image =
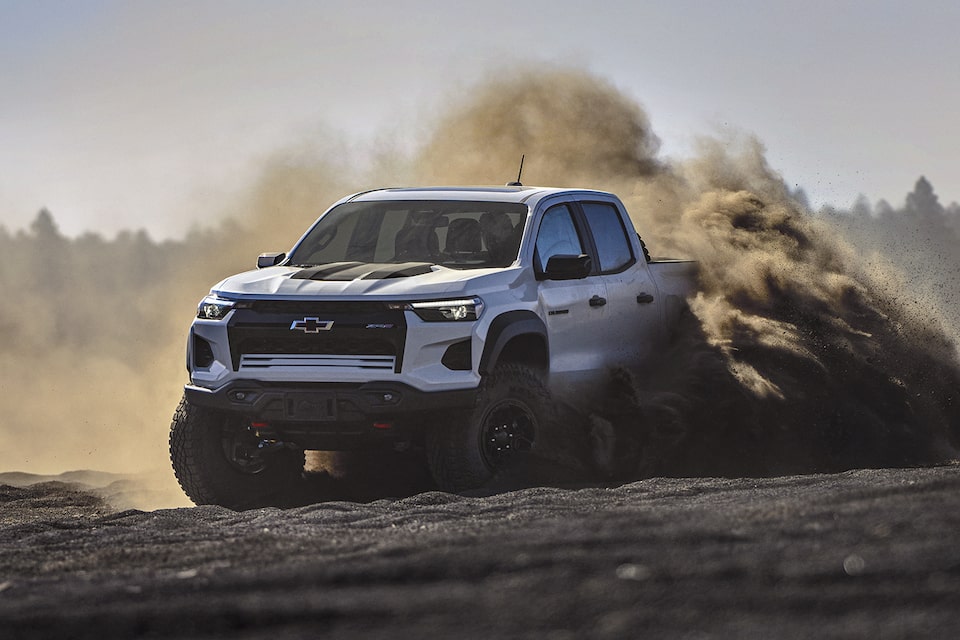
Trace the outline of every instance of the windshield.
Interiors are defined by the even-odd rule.
[[[323,216],[291,254],[289,265],[312,266],[338,262],[391,263],[423,262],[461,269],[500,267],[508,266],[516,260],[527,213],[526,205],[514,203],[447,201],[381,201],[377,202],[349,202],[336,207]]]

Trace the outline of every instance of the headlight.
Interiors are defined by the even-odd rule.
[[[414,302],[403,306],[403,308],[411,310],[423,320],[429,322],[460,321],[475,321],[482,315],[484,305],[480,298],[475,298],[436,301]]]
[[[235,301],[222,298],[216,295],[208,295],[199,303],[198,308],[197,317],[201,319],[214,320],[219,320],[225,317],[230,310],[234,307]]]

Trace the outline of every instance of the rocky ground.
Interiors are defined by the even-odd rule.
[[[98,491],[81,484],[2,476],[0,490],[0,628],[5,638],[176,637],[180,638],[435,637],[635,638],[639,637],[878,638],[957,637],[960,632],[960,466],[944,466],[760,479],[650,479],[614,488],[529,489],[483,497],[465,497],[435,492],[369,503],[329,502],[285,510],[269,509],[237,512],[211,506],[150,511],[118,510]]]

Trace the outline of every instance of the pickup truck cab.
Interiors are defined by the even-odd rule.
[[[505,187],[385,189],[346,196],[327,210],[288,253],[261,254],[257,270],[234,275],[215,285],[200,304],[187,343],[188,384],[170,430],[171,460],[180,484],[192,501],[236,507],[274,503],[303,472],[304,450],[340,450],[384,446],[424,446],[433,477],[444,490],[459,491],[481,486],[521,451],[534,449],[553,394],[584,391],[613,366],[636,367],[664,344],[694,285],[695,263],[676,260],[651,260],[622,203],[614,194],[589,190],[509,186]]]

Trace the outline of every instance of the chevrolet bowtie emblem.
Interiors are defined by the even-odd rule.
[[[316,317],[306,317],[302,320],[297,320],[292,323],[289,330],[298,330],[307,333],[318,333],[321,331],[328,331],[334,326],[334,321],[321,321]]]

